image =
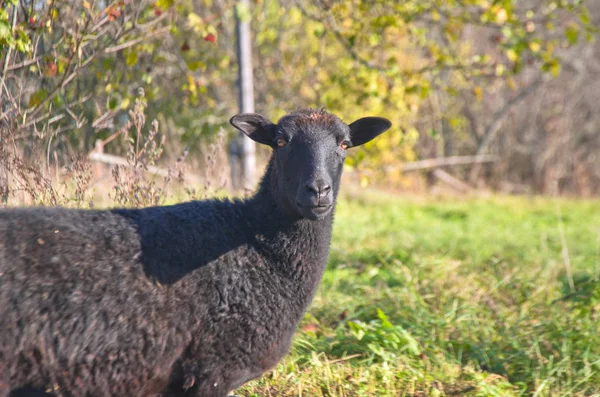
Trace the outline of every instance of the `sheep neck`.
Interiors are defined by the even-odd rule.
[[[255,234],[256,244],[272,265],[280,272],[288,277],[296,279],[302,279],[302,284],[307,286],[307,292],[312,296],[320,280],[327,261],[333,221],[333,211],[322,220],[314,221],[301,218],[287,207],[283,192],[279,189],[277,171],[273,161],[270,161],[257,193],[246,203],[254,208],[247,213],[254,214],[249,225],[260,232]]]

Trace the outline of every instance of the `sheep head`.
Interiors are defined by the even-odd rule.
[[[332,211],[338,191],[344,162],[348,149],[364,144],[390,128],[391,122],[387,119],[376,117],[367,117],[359,119],[348,125],[335,116],[322,110],[302,109],[282,117],[276,125],[258,113],[239,114],[231,118],[230,123],[256,142],[270,146],[274,151],[271,163],[276,184],[284,206],[296,215],[311,220],[319,220],[324,218]]]

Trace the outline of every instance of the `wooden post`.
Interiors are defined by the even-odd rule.
[[[95,163],[95,176],[96,180],[98,180],[102,179],[104,172],[104,164],[99,161]],[[95,142],[95,152],[101,154],[105,153],[104,152],[104,143],[102,139],[97,139]]]
[[[236,9],[236,22],[238,69],[239,107],[240,113],[254,113],[254,108],[253,76],[252,61],[252,50],[250,32],[250,0],[239,0]],[[230,158],[237,158],[241,171],[241,178],[236,178],[232,175],[232,181],[238,184],[233,188],[253,189],[256,182],[256,155],[255,142],[251,140],[242,133],[240,133],[240,137],[236,141],[237,153],[234,153],[235,148],[230,148]],[[231,164],[232,168],[232,173],[238,168],[236,164]]]

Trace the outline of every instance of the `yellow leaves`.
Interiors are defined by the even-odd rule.
[[[188,86],[190,90],[194,90],[195,92],[196,84],[196,83],[193,76],[189,74],[187,76],[187,80]]]
[[[191,29],[203,37],[204,41],[214,43],[217,41],[217,29],[212,25],[204,23],[206,22],[197,14],[192,12],[187,15],[187,19],[186,23],[187,27]]]
[[[351,18],[346,18],[342,20],[341,26],[346,29],[351,29],[354,23],[354,20]]]
[[[396,155],[394,152],[387,150],[389,151],[386,151],[382,152],[381,157],[382,162],[385,163],[394,163],[396,160]]]
[[[129,98],[126,98],[122,100],[121,105],[121,109],[128,109],[129,106],[131,101],[130,100]]]
[[[187,74],[186,78],[187,82],[188,83],[184,85],[184,89],[186,89],[189,93],[192,104],[196,104],[198,101],[198,87],[195,80],[193,75],[189,74]]]
[[[302,20],[302,15],[300,10],[294,7],[289,10],[290,11],[286,14],[285,18],[288,19],[289,23],[294,23],[292,24],[300,23]]]
[[[534,53],[538,53],[541,49],[541,44],[537,41],[533,41],[529,43],[529,47],[532,52]]]
[[[275,42],[278,36],[279,32],[278,32],[274,29],[268,29],[257,32],[255,38],[256,43],[260,45],[272,45],[273,42]]]
[[[368,81],[367,90],[369,92],[372,94],[377,94],[379,90],[379,84],[378,77],[376,74],[372,73],[367,76],[366,80]]]
[[[452,20],[445,24],[444,29],[445,32],[452,41],[456,41],[459,38],[463,28],[463,23],[460,21],[456,20]]]
[[[459,116],[451,116],[453,117],[449,117],[448,121],[450,126],[455,130],[459,130],[460,129],[464,126],[465,122],[465,120],[463,117]]]
[[[175,1],[173,0],[157,0],[155,4],[158,7],[164,10],[166,10],[172,6],[174,6],[173,5]]]
[[[355,64],[354,60],[351,59],[347,57],[340,57],[336,63],[336,66],[342,71],[346,71],[344,72],[350,73],[354,70]]]
[[[329,73],[327,73],[327,71],[322,68],[319,68],[316,75],[318,81],[322,83],[326,83],[329,81],[330,77]],[[316,62],[316,58],[314,58],[315,60]]]
[[[360,178],[360,187],[363,188],[367,188],[369,185],[369,178],[365,175],[361,175]]]
[[[375,33],[370,35],[369,36],[369,45],[373,46],[377,46],[381,41],[382,36],[376,33]]]
[[[505,52],[508,59],[513,62],[517,62],[519,60],[519,56],[517,52],[514,49],[510,48]]]
[[[348,3],[344,2],[334,2],[331,7],[331,10],[332,14],[339,16],[343,16],[348,15],[349,11]]]
[[[501,25],[505,24],[508,19],[508,14],[505,8],[498,7],[495,13],[495,21],[500,25]]]
[[[135,50],[135,48],[133,48],[126,51],[126,62],[127,66],[134,66],[138,61],[138,51]]]
[[[438,44],[436,43],[431,43],[428,48],[429,51],[433,59],[437,59],[440,58],[442,53],[440,48]]]
[[[561,66],[558,60],[554,58],[549,58],[542,66],[542,71],[551,73],[552,76],[555,77],[559,75],[561,71]]]
[[[514,91],[516,91],[518,89],[518,85],[514,78],[511,77],[507,79],[506,82],[510,89],[511,89]]]
[[[479,86],[478,86],[473,89],[473,92],[478,101],[481,101],[483,98],[483,89]]]
[[[308,98],[313,97],[315,93],[312,87],[310,87],[306,85],[302,85],[300,88],[300,96],[304,98]]]
[[[195,31],[196,33],[200,33],[203,32],[204,28],[204,22],[202,18],[195,13],[191,12],[187,17],[187,23],[188,27]]]
[[[231,58],[227,56],[226,56],[222,58],[219,63],[219,68],[224,69],[230,67],[231,62]]]

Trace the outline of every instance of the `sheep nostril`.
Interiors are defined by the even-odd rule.
[[[319,194],[319,189],[315,186],[310,184],[306,184],[306,189],[310,192],[315,194]]]

